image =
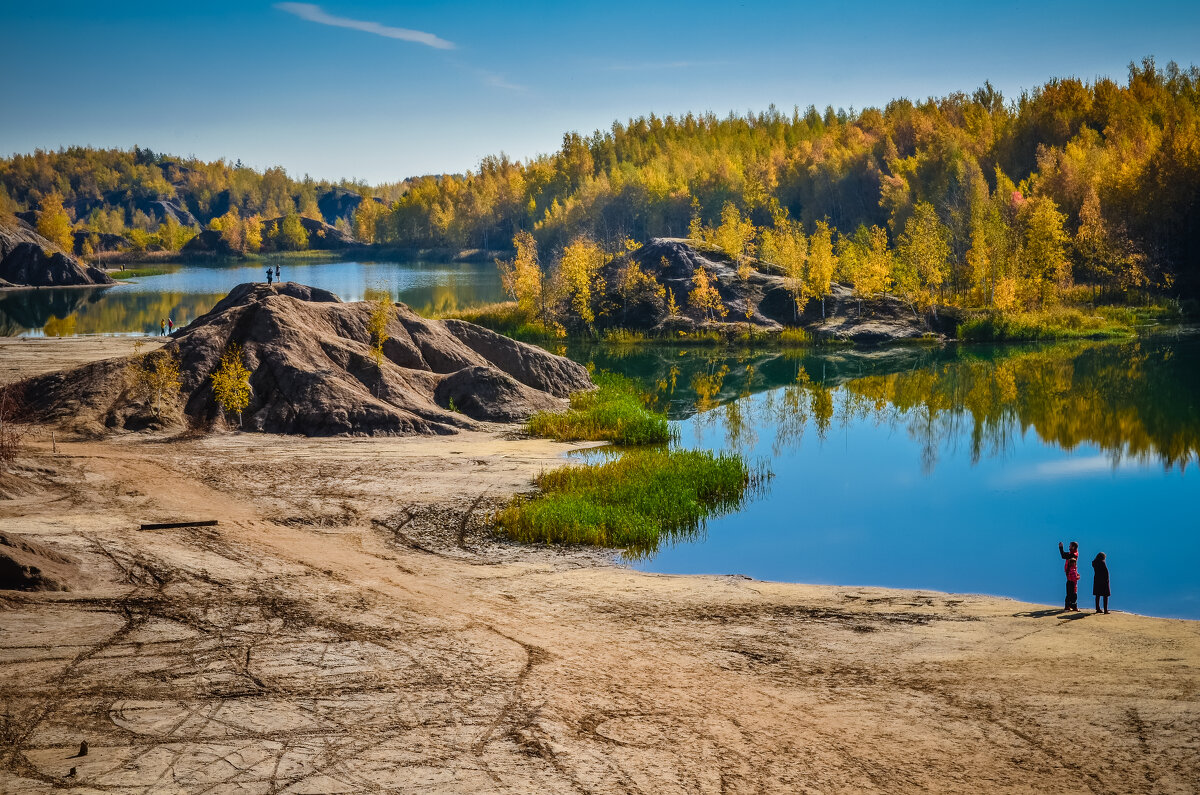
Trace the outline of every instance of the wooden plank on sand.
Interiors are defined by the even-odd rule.
[[[189,521],[166,523],[149,523],[140,525],[140,530],[148,530],[171,529],[194,527],[209,527],[218,525],[218,520],[198,520],[194,521]]]

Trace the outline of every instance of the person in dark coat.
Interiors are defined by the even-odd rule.
[[[1058,544],[1061,558],[1065,561],[1064,570],[1066,577],[1066,594],[1064,610],[1078,612],[1078,590],[1077,585],[1080,578],[1077,570],[1078,558],[1078,543],[1071,540],[1068,550],[1064,550],[1061,540]]]
[[[1093,559],[1094,578],[1093,593],[1095,597],[1097,614],[1102,613],[1109,614],[1108,601],[1110,594],[1110,582],[1105,553],[1101,552]],[[1101,610],[1101,598],[1103,598],[1103,610]]]

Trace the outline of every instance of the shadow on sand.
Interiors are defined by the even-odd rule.
[[[1072,620],[1083,618],[1088,613],[1082,612],[1069,613],[1060,608],[1020,612],[1013,614],[1013,617],[1043,618],[1056,616],[1063,619]]]

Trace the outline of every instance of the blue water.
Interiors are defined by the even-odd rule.
[[[1049,605],[1062,605],[1064,579],[1057,541],[1080,543],[1080,607],[1093,605],[1091,559],[1105,551],[1112,577],[1110,608],[1163,616],[1200,619],[1200,337],[1115,343],[1079,343],[1033,347],[970,347],[813,352],[791,357],[775,354],[729,354],[703,349],[652,352],[574,351],[577,358],[636,376],[652,387],[677,428],[681,447],[737,451],[775,474],[765,490],[732,515],[711,519],[699,539],[678,541],[631,565],[653,572],[747,575],[756,579],[843,585],[868,585],[1001,595]]]
[[[774,455],[770,428],[758,428],[759,441],[742,449],[768,461],[774,476],[764,497],[749,502],[740,513],[710,521],[704,541],[666,547],[639,569],[674,573],[740,573],[759,579],[849,585],[870,585],[1003,595],[1040,603],[1060,604],[1064,579],[1056,542],[1080,542],[1081,606],[1091,605],[1091,558],[1105,551],[1112,577],[1111,607],[1154,615],[1200,618],[1200,531],[1196,510],[1200,487],[1199,467],[1165,470],[1158,461],[1114,461],[1096,445],[1084,444],[1069,452],[1029,431],[1013,438],[1004,453],[973,462],[961,438],[949,438],[933,471],[923,471],[924,446],[895,425],[859,418],[834,428],[821,440],[812,421],[806,423],[803,441]],[[723,427],[702,415],[679,423],[682,442],[691,447],[728,450]],[[769,397],[764,394],[742,399],[748,410]]]
[[[265,263],[234,263],[173,265],[170,273],[126,279],[127,283],[105,288],[78,288],[25,290],[0,293],[0,335],[157,334],[160,319],[170,317],[180,326],[204,314],[233,287],[244,282],[265,281]],[[280,261],[281,278],[332,291],[345,301],[360,301],[368,291],[381,291],[421,312],[439,312],[504,300],[496,265],[482,263],[370,262],[287,259]]]

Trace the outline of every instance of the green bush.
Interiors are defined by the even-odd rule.
[[[597,464],[567,466],[540,475],[535,482],[543,492],[533,497],[518,498],[496,515],[498,532],[513,540],[526,543],[581,544],[624,549],[629,556],[653,553],[665,539],[690,536],[701,531],[707,518],[737,509],[743,501],[748,489],[757,488],[769,475],[752,471],[738,454],[654,449],[627,451],[618,458]]]
[[[601,371],[593,376],[599,389],[572,394],[567,412],[539,412],[528,420],[527,429],[532,435],[567,441],[589,440],[610,442],[620,445],[639,445],[663,443],[670,440],[671,434],[666,416],[650,410],[645,406],[643,393],[635,382],[626,377]]]

